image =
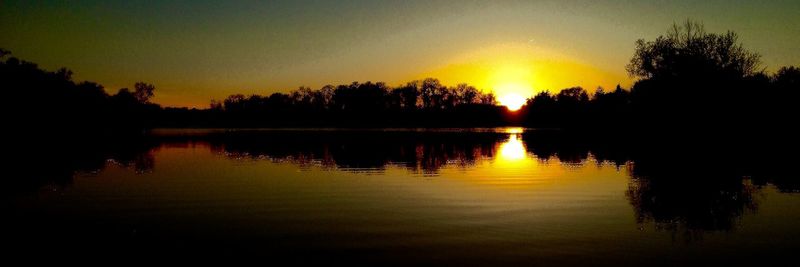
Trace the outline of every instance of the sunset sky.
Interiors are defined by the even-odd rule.
[[[157,87],[155,102],[168,106],[206,107],[211,99],[221,99],[232,93],[263,94],[287,92],[300,86],[318,88],[326,84],[340,84],[355,81],[384,81],[393,86],[424,77],[438,77],[447,85],[467,82],[487,91],[492,89],[501,97],[506,94],[529,96],[539,91],[581,86],[591,91],[600,86],[612,88],[618,83],[628,87],[632,82],[623,69],[632,55],[635,41],[641,38],[650,40],[665,32],[672,23],[692,19],[702,22],[709,32],[736,31],[745,47],[762,54],[765,70],[773,71],[782,66],[800,64],[800,1],[306,1],[292,1],[265,3],[258,1],[157,1],[4,1],[0,2],[0,47],[10,50],[17,57],[37,63],[49,70],[65,66],[75,71],[75,79],[97,81],[111,93],[140,81],[152,82]]]

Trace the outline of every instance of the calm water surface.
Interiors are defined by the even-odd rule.
[[[704,180],[692,175],[693,167],[679,159],[669,163],[668,175],[639,175],[640,162],[615,149],[572,146],[517,128],[495,129],[449,129],[433,131],[393,129],[348,131],[331,129],[242,131],[224,130],[158,130],[144,140],[64,152],[57,160],[70,163],[38,167],[64,169],[56,173],[32,170],[36,177],[56,176],[4,199],[8,215],[2,230],[12,248],[3,253],[8,256],[88,253],[124,257],[251,257],[271,261],[329,264],[443,263],[447,264],[596,265],[624,264],[671,265],[790,261],[800,247],[800,195],[795,188],[747,177]]]

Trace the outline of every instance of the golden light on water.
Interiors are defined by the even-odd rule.
[[[517,127],[515,128],[506,128],[503,132],[507,134],[509,138],[498,144],[495,156],[488,168],[481,170],[483,179],[478,181],[482,185],[500,186],[505,189],[529,189],[534,186],[550,183],[552,180],[548,173],[554,168],[542,168],[534,155],[529,154],[524,143],[521,135],[525,129]],[[538,174],[531,177],[532,173]]]
[[[524,132],[524,128],[522,127],[507,127],[502,130],[503,133],[512,134],[521,134]]]
[[[518,134],[511,134],[508,141],[501,144],[499,148],[498,160],[507,161],[516,161],[521,160],[526,158],[526,154],[527,152],[524,145],[520,139],[519,140]]]

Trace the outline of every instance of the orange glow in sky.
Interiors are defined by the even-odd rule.
[[[449,86],[467,83],[504,99],[513,93],[527,98],[545,89],[555,93],[564,88],[580,86],[592,93],[599,85],[609,90],[618,85],[629,89],[633,82],[624,69],[634,53],[636,39],[651,40],[667,31],[672,23],[686,19],[702,21],[710,32],[735,31],[749,50],[762,53],[767,72],[800,62],[798,1],[773,1],[727,4],[721,9],[718,4],[693,1],[316,1],[193,1],[189,6],[160,1],[132,4],[127,1],[13,1],[0,1],[0,45],[16,57],[28,60],[50,70],[66,67],[74,71],[76,81],[89,80],[103,85],[111,93],[140,81],[156,85],[154,102],[167,106],[207,107],[211,99],[219,100],[233,94],[259,94],[286,93],[301,86],[318,89],[327,84],[335,85],[371,81],[396,86],[418,79],[432,77]]]
[[[490,92],[494,93],[499,103],[506,106],[512,111],[520,108],[527,99],[542,91],[558,92],[560,89],[579,86],[591,92],[599,86],[612,89],[616,84],[621,83],[625,86],[630,82],[630,78],[623,75],[614,74],[554,50],[526,43],[506,43],[482,48],[463,54],[452,59],[448,63],[432,71],[425,73],[421,77],[434,77],[449,85],[465,82],[475,86],[485,92]]]

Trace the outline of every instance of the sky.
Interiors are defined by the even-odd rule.
[[[708,32],[736,31],[745,47],[762,55],[763,67],[770,72],[783,66],[800,64],[800,1],[499,1],[217,1],[28,1],[0,0],[0,47],[12,51],[13,55],[51,70],[66,67],[74,71],[74,79],[99,82],[111,94],[140,80],[156,85],[155,102],[168,106],[207,107],[211,99],[222,99],[234,93],[267,95],[276,92],[288,92],[301,86],[317,88],[327,84],[348,84],[354,81],[382,81],[392,86],[427,77],[438,77],[446,86],[467,83],[502,96],[512,94],[527,97],[544,90],[553,91],[579,85],[592,92],[599,86],[611,89],[618,84],[628,88],[634,81],[625,71],[637,39],[651,40],[665,33],[672,23],[690,19],[703,23]]]

